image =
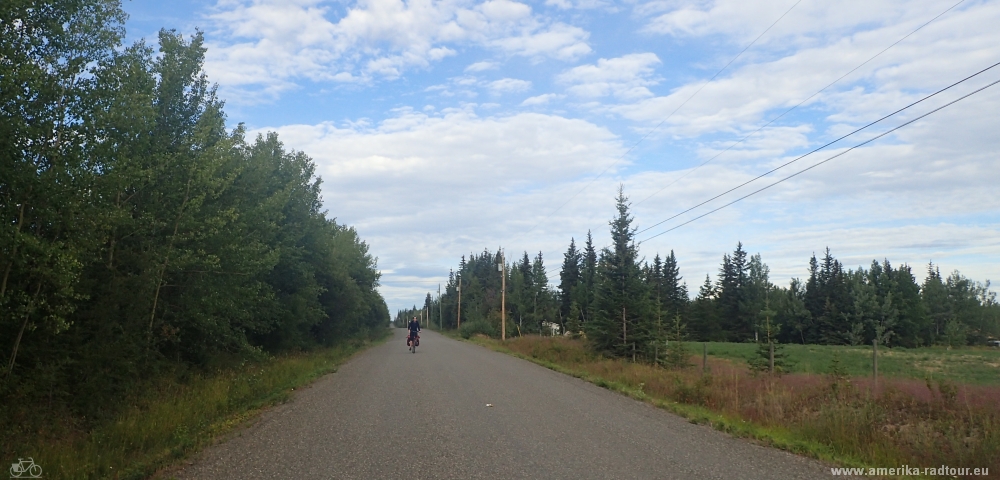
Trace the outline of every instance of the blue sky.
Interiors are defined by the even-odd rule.
[[[224,99],[231,124],[244,122],[252,132],[278,131],[287,147],[309,153],[324,181],[325,208],[341,222],[356,226],[383,268],[382,291],[392,311],[422,301],[463,254],[503,246],[511,257],[542,251],[553,280],[571,236],[580,243],[590,229],[600,247],[606,242],[616,189],[623,184],[641,230],[1000,60],[1000,4],[975,0],[821,1],[661,0],[423,1],[220,0],[216,2],[126,1],[128,37],[153,42],[159,27],[204,31],[209,49],[206,69]],[[742,241],[749,252],[761,254],[777,284],[805,275],[809,256],[827,247],[848,266],[867,265],[875,258],[910,264],[921,281],[928,260],[981,281],[1000,277],[1000,84],[760,194],[640,245],[644,256],[675,251],[691,291],[717,269],[721,256]],[[779,179],[1000,78],[1000,66],[900,115],[772,175]],[[639,235],[642,240],[766,184],[760,181]],[[944,11],[940,17],[817,95],[818,91]],[[801,107],[721,153],[789,108],[808,99]],[[710,79],[767,29],[766,33],[709,83]]]

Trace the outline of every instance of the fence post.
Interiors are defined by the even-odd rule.
[[[878,340],[873,338],[873,376],[874,384],[873,393],[877,395],[878,385]]]
[[[703,343],[703,374],[707,372],[707,343]]]

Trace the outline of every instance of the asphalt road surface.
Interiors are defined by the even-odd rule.
[[[480,478],[766,479],[770,480],[831,478],[830,469],[819,462],[740,440],[615,393],[519,359],[425,331],[415,355],[405,347],[405,332],[398,329],[388,343],[370,349],[296,394],[292,401],[266,412],[258,422],[198,455],[190,466],[176,474],[181,479],[289,479]]]

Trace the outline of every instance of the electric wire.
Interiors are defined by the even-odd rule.
[[[590,188],[590,186],[611,169],[617,165],[632,151],[647,138],[666,122],[692,99],[696,96],[709,84],[713,81],[734,62],[738,59],[752,46],[798,5],[803,0],[798,0],[777,19],[707,81],[702,84],[697,90],[654,127],[645,134],[611,164],[603,170],[582,188],[575,193],[550,213],[544,217],[523,233],[523,235],[527,235],[568,204],[580,194]]]
[[[675,230],[745,199],[808,171],[874,141],[956,103],[984,90],[997,84],[1000,80],[996,80],[982,87],[945,104],[865,141],[853,146],[846,150],[821,161],[795,173],[723,205],[661,232],[639,241],[640,244],[657,237]]]
[[[983,73],[1000,65],[1000,61],[990,66],[930,94],[912,103],[865,125],[787,162],[723,192],[659,222],[637,232],[637,234],[643,233],[706,204],[753,182],[821,150],[902,112]]]
[[[734,143],[688,172],[674,180],[659,190],[639,201],[635,205],[641,204],[699,169],[703,166],[745,141],[749,138],[817,96],[870,62],[883,54],[887,51],[908,38],[939,18],[960,5],[966,0],[959,0],[959,1],[916,28],[852,69],[800,102],[764,124]],[[697,95],[709,84],[738,59],[752,46],[798,5],[802,0],[798,0],[776,20],[707,81],[700,86],[697,90],[652,129],[644,135],[614,162],[603,170],[586,185],[549,214],[534,225],[529,229],[525,231],[525,235],[534,230],[546,220],[564,207],[580,194],[588,188],[612,168],[617,165],[633,150],[667,121],[692,99]],[[836,142],[902,111],[930,97],[928,96],[891,114],[835,140],[809,153],[808,155],[828,146]],[[762,177],[763,175],[708,200],[674,216],[642,230],[638,232],[638,234],[649,230],[661,224],[715,199]],[[640,243],[656,237],[691,222],[689,221],[683,224],[638,242]],[[794,176],[799,174],[834,158],[832,157],[793,175]],[[803,156],[785,164],[765,174],[766,175],[804,157]],[[912,122],[906,123],[875,138],[878,138]],[[757,191],[756,193],[781,182],[776,183]],[[723,208],[736,202],[731,203],[719,208]],[[859,144],[851,148],[855,148],[864,144]],[[931,94],[931,96],[935,95],[941,91]],[[786,180],[792,177],[788,177],[780,181]],[[702,216],[690,220],[696,220]]]
[[[898,44],[966,1],[967,0],[959,0],[959,1],[899,39],[894,42],[863,62],[813,94],[769,121],[750,133],[730,145],[725,149],[695,167],[635,204],[638,205],[655,196],[698,170],[754,135],[804,104],[832,86],[845,78]]]
[[[697,171],[699,169],[735,147],[741,144],[751,137],[787,115],[809,101],[839,82],[861,68],[880,56],[897,45],[913,35],[960,5],[967,0],[960,0],[943,11],[942,11],[927,21],[921,24],[916,28],[884,48],[878,52],[839,77],[811,95],[767,122],[737,141],[730,144],[727,148],[720,152],[719,152],[704,162],[700,164],[693,169],[687,172],[650,195],[635,203],[636,206],[655,196],[671,186]],[[638,233],[642,233],[649,230],[691,210],[691,209],[682,212],[672,217],[637,232]],[[810,153],[820,150],[846,137],[878,122],[888,117],[883,118],[849,134],[816,150]],[[776,21],[746,48],[740,52],[740,56],[751,45],[757,41],[766,32],[778,22]],[[695,208],[718,198],[717,196],[691,208]],[[653,129],[659,128],[670,116],[669,116],[663,121]],[[791,8],[783,15],[777,20],[780,20],[791,11]],[[714,80],[722,70],[711,78]],[[723,70],[733,62],[731,60],[723,69]],[[588,188],[593,182],[592,180],[584,189]],[[712,81],[710,81],[702,85],[702,89],[706,85]],[[730,190],[718,196],[723,195],[732,191]],[[799,3],[797,3],[791,7],[794,8]],[[646,138],[645,135],[640,141],[640,142]],[[904,108],[904,109],[914,105],[912,104]],[[672,115],[676,112],[676,110],[670,114]],[[899,113],[899,111],[889,115],[894,115],[895,113]],[[600,175],[593,180],[600,178]],[[617,165],[617,161],[612,166]],[[696,94],[700,92],[700,88]],[[564,203],[560,208],[566,204]],[[538,226],[536,225],[532,230]],[[605,245],[602,249],[607,247]],[[604,171],[600,174],[603,175]]]

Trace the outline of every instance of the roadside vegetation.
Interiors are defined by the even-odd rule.
[[[83,422],[66,423],[66,418],[50,418],[32,434],[17,439],[18,457],[33,457],[35,463],[43,467],[45,479],[141,479],[167,468],[250,421],[267,407],[285,402],[295,390],[336,369],[354,353],[389,336],[387,331],[372,333],[372,339],[343,342],[339,346],[276,356],[242,360],[237,364],[198,373],[181,373],[161,376],[151,381],[133,398],[124,403],[113,418],[90,424],[89,430],[82,430]]]
[[[673,369],[596,354],[586,340],[561,337],[523,336],[503,343],[481,335],[472,337],[474,342],[517,356],[659,406],[689,418],[692,422],[709,424],[718,429],[788,450],[846,466],[957,466],[989,468],[991,472],[1000,471],[1000,385],[965,385],[946,380],[882,379],[876,393],[870,378],[849,375],[833,354],[825,372],[772,375],[752,372],[745,363],[709,356],[707,372],[703,372],[701,356],[689,357],[689,367]]]
[[[900,347],[879,349],[878,364],[880,377],[906,378],[921,381],[928,379],[934,382],[941,380],[958,384],[987,385],[1000,385],[1000,348],[990,347],[971,347],[951,348],[938,346],[909,349]],[[783,346],[785,357],[786,371],[793,373],[807,373],[826,374],[835,358],[845,374],[854,377],[872,377],[872,346],[824,345],[807,345],[789,344]],[[760,356],[754,343],[706,342],[708,356],[728,359],[740,364],[747,363]],[[701,353],[702,343],[692,344],[693,353]]]
[[[156,47],[143,42],[123,45],[125,15],[117,0],[0,1],[0,184],[0,417],[0,460],[33,457],[49,478],[117,478],[121,469],[139,472],[199,443],[223,421],[270,402],[356,348],[352,343],[380,336],[390,315],[380,293],[378,263],[356,231],[323,212],[316,166],[306,154],[287,149],[273,132],[248,139],[243,125],[227,126],[223,104],[202,68],[206,53],[203,35],[161,30]]]
[[[915,349],[931,346],[953,349],[968,346],[985,347],[1000,340],[1000,305],[989,283],[972,280],[956,271],[943,275],[940,266],[928,262],[920,281],[919,271],[906,264],[894,264],[887,259],[873,259],[869,266],[845,267],[827,247],[822,255],[803,259],[802,271],[806,278],[794,278],[785,286],[772,283],[768,266],[760,254],[751,254],[738,242],[733,252],[722,254],[717,276],[707,275],[693,287],[684,281],[676,254],[640,253],[628,200],[622,189],[616,199],[616,216],[610,221],[610,245],[597,249],[589,231],[582,249],[572,237],[560,264],[558,285],[551,285],[541,251],[532,258],[526,251],[519,260],[488,249],[462,257],[438,299],[428,294],[422,305],[397,312],[397,319],[428,312],[431,319],[441,319],[444,328],[458,328],[461,289],[461,324],[483,321],[499,334],[501,296],[506,297],[506,337],[543,333],[586,334],[594,348],[610,357],[633,358],[653,364],[663,360],[661,353],[672,335],[692,341],[764,345],[836,345]],[[497,268],[501,261],[508,262],[503,280]]]
[[[803,266],[806,279],[792,279],[786,287],[771,283],[769,268],[760,254],[750,255],[739,242],[732,253],[723,254],[717,277],[706,276],[694,295],[690,295],[674,254],[641,257],[627,197],[619,189],[609,245],[597,251],[589,231],[582,249],[571,239],[559,272],[559,286],[551,288],[541,252],[531,259],[527,253],[505,268],[496,268],[506,257],[490,250],[462,257],[439,300],[427,295],[423,306],[397,312],[397,319],[429,311],[429,318],[443,318],[444,328],[457,328],[461,294],[461,326],[455,334],[650,402],[729,432],[848,466],[951,466],[1000,468],[1000,349],[990,346],[1000,335],[1000,305],[988,282],[975,282],[956,271],[946,276],[931,262],[921,283],[909,266],[874,259],[869,267],[846,268],[827,248],[821,258],[814,255]],[[501,297],[506,301],[506,343],[501,344]],[[709,369],[701,371],[702,342],[707,345]],[[874,381],[872,352],[878,350],[879,381]]]

